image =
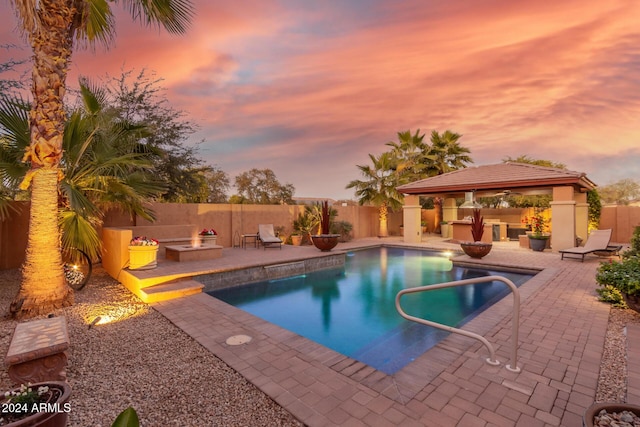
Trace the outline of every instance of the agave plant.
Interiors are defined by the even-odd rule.
[[[472,214],[471,227],[471,231],[474,242],[481,242],[484,231],[484,222],[480,209],[474,209]]]

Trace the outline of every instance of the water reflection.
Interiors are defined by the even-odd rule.
[[[331,304],[332,300],[339,300],[340,296],[339,283],[339,277],[343,277],[334,274],[329,277],[326,277],[322,280],[315,281],[311,286],[311,293],[314,298],[321,301],[321,313],[322,321],[325,331],[329,331],[331,324]]]

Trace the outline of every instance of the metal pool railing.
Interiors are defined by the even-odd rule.
[[[517,356],[520,304],[520,296],[519,291],[515,284],[509,279],[499,276],[485,276],[487,277],[474,278],[412,288],[402,290],[396,295],[395,304],[397,310],[402,317],[408,320],[472,338],[477,340],[484,344],[491,356],[485,360],[492,365],[500,365],[500,363],[495,357],[495,352],[493,346],[482,336],[475,333],[409,315],[402,309],[400,301],[401,297],[406,294],[430,291],[445,288],[463,286],[485,282],[500,281],[506,284],[510,289],[513,294],[514,298],[512,322],[512,340],[511,363],[506,365],[507,369],[513,372],[521,372],[517,365]]]

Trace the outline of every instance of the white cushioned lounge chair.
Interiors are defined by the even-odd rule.
[[[268,247],[279,247],[281,250],[282,240],[275,235],[273,224],[259,224],[259,228],[258,237],[261,243],[265,249]]]
[[[561,253],[561,259],[564,259],[564,255],[573,255],[580,256],[583,263],[585,255],[599,251],[607,251],[611,237],[612,231],[611,229],[606,229],[602,230],[593,230],[589,236],[587,241],[583,247],[576,247],[558,251]]]

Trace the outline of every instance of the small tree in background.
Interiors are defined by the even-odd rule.
[[[623,179],[616,182],[603,186],[599,187],[599,191],[602,201],[609,204],[623,205],[627,205],[632,202],[640,199],[640,184],[632,179]]]
[[[295,191],[293,184],[282,184],[278,181],[274,172],[270,169],[258,169],[254,168],[249,171],[244,172],[235,177],[235,185],[238,193],[230,198],[230,203],[261,204],[295,204],[292,197]]]

